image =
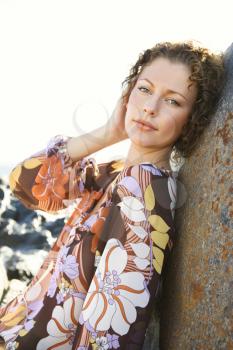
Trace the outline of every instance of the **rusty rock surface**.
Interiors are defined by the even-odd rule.
[[[233,43],[226,51],[224,56],[227,68],[227,80],[216,112],[210,124],[201,137],[199,144],[192,157],[188,159],[180,170],[178,180],[178,203],[175,216],[177,232],[177,238],[170,256],[163,283],[162,304],[162,310],[160,318],[160,350],[228,350],[233,349],[233,214],[232,198],[233,188],[232,180],[233,168],[232,156],[233,144]]]

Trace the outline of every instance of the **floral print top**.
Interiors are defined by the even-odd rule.
[[[177,172],[159,168],[148,162],[130,166],[123,168],[122,163],[118,160],[97,164],[94,158],[84,158],[77,161],[68,161],[64,154],[59,153],[59,145],[53,137],[45,149],[32,155],[19,164],[10,172],[9,179],[11,191],[27,208],[44,211],[55,214],[74,203],[74,208],[58,237],[40,268],[24,291],[0,309],[0,335],[6,343],[6,349],[29,350],[58,350],[124,349],[131,350],[142,349],[149,320],[151,315],[152,307],[175,236],[174,218],[176,199],[176,180]]]

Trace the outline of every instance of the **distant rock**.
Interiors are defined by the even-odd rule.
[[[0,305],[3,305],[9,301],[22,289],[24,289],[39,269],[52,245],[55,241],[64,226],[65,214],[56,217],[40,211],[34,211],[27,208],[12,194],[6,180],[0,178],[0,268]]]
[[[2,188],[0,188],[0,200],[1,202],[4,198],[4,192]]]
[[[7,271],[5,267],[5,265],[4,265],[2,260],[0,260],[0,303],[3,297],[4,293],[4,291],[6,291],[9,287],[9,283],[7,275]]]

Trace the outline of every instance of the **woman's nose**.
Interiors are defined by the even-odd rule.
[[[158,113],[159,107],[159,102],[158,100],[154,101],[156,100],[151,101],[153,100],[149,101],[147,101],[147,102],[144,106],[143,111],[147,114],[152,115],[156,115]]]
[[[143,109],[145,114],[152,115],[156,114],[155,113],[154,110],[148,107],[144,107],[144,109]]]

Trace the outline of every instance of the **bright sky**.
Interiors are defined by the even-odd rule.
[[[88,132],[104,124],[110,116],[121,93],[121,83],[128,74],[130,68],[136,61],[140,52],[163,40],[179,40],[194,39],[216,51],[224,51],[231,45],[233,37],[232,14],[230,10],[231,1],[193,1],[117,0],[80,1],[68,0],[0,0],[0,97],[1,134],[0,141],[0,165],[13,166],[30,155],[45,147],[50,138],[58,134],[73,136]],[[96,153],[97,160],[110,159],[120,156],[126,156],[129,143],[128,139]]]

